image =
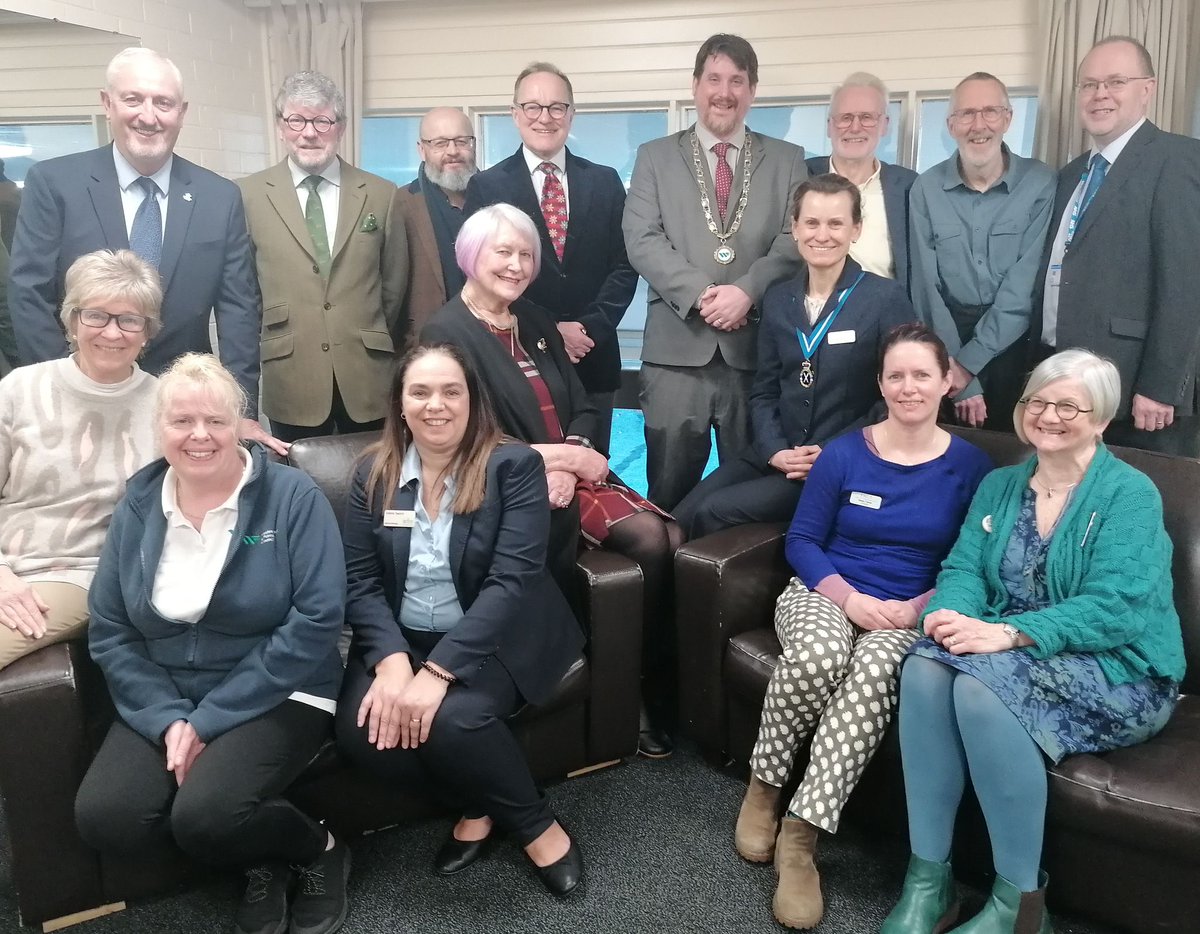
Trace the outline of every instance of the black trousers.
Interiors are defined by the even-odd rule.
[[[320,424],[313,426],[299,426],[280,422],[270,418],[271,433],[280,440],[289,443],[305,438],[381,430],[384,419],[363,423],[353,421],[347,412],[335,379],[333,387],[333,397],[329,416]]]
[[[522,751],[505,720],[525,703],[508,673],[495,658],[489,659],[467,685],[451,685],[436,714],[427,741],[414,749],[379,750],[367,740],[367,730],[356,725],[358,709],[375,676],[353,655],[348,663],[336,719],[336,731],[339,748],[357,766],[402,785],[441,798],[471,818],[487,816],[524,846],[540,836],[555,821],[549,805],[535,784]],[[441,635],[404,629],[412,649],[414,669],[426,658]]]
[[[689,541],[726,528],[755,522],[790,522],[795,512],[804,481],[787,479],[786,475],[762,461],[753,447],[738,458],[720,466],[687,495],[673,513]]]
[[[181,787],[165,766],[165,746],[150,742],[119,720],[112,725],[76,796],[76,820],[82,839],[99,851],[145,855],[176,847],[197,860],[219,866],[244,867],[272,860],[308,865],[322,853],[327,841],[327,830],[280,796],[310,762],[330,733],[331,714],[291,699],[268,712],[217,737],[199,754]]]

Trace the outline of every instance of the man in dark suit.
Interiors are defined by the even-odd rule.
[[[608,452],[614,394],[620,383],[621,362],[616,330],[636,290],[637,276],[627,258],[621,226],[626,190],[615,170],[575,156],[565,147],[573,116],[573,91],[568,77],[551,64],[540,62],[529,65],[517,78],[511,111],[524,145],[515,154],[471,179],[468,186],[465,213],[502,201],[523,209],[534,221],[542,241],[542,269],[525,296],[548,310],[558,323],[558,329],[590,400],[599,412],[599,427],[592,441],[604,454]]]
[[[468,183],[476,173],[476,139],[469,119],[460,109],[441,106],[426,113],[421,122],[417,147],[422,159],[417,178],[397,191],[396,200],[397,221],[404,225],[409,273],[400,319],[406,323],[409,344],[416,341],[425,322],[450,298],[460,291],[466,281],[455,259],[455,240],[465,218],[463,211]]]
[[[9,303],[21,363],[27,364],[64,356],[68,347],[58,318],[66,271],[78,256],[100,249],[132,249],[157,268],[163,285],[162,330],[150,344],[140,365],[156,374],[185,351],[210,352],[209,315],[214,311],[221,359],[247,393],[252,416],[257,413],[259,370],[258,337],[261,307],[241,197],[235,184],[173,154],[187,109],[181,76],[174,63],[148,48],[129,48],[116,55],[107,68],[106,87],[100,94],[114,144],[41,162],[28,173],[12,251]],[[281,452],[287,450],[250,417],[242,424],[244,437],[261,440]]]
[[[831,172],[841,175],[858,185],[862,197],[863,219],[861,235],[851,247],[850,255],[865,271],[897,280],[907,293],[909,277],[908,238],[909,192],[918,174],[909,168],[883,162],[877,158],[876,151],[889,126],[887,89],[879,78],[866,72],[857,72],[850,75],[832,94],[827,126],[832,152],[830,157],[813,157],[806,160],[809,173],[815,175]]]
[[[1092,148],[1060,171],[1050,230],[1037,283],[1031,337],[1040,358],[1069,347],[1084,347],[1112,359],[1120,371],[1122,393],[1117,415],[1104,434],[1106,442],[1195,457],[1200,455],[1200,418],[1197,414],[1197,358],[1200,351],[1200,268],[1195,245],[1200,242],[1200,141],[1162,131],[1145,118],[1156,84],[1150,53],[1133,38],[1117,36],[1103,39],[1085,56],[1078,72],[1077,99],[1080,121],[1092,140]]]

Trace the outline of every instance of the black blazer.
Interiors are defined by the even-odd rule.
[[[569,606],[545,568],[550,509],[543,461],[530,447],[513,443],[499,445],[488,460],[485,501],[474,513],[453,516],[449,553],[454,584],[465,615],[436,646],[428,658],[455,675],[463,686],[470,687],[472,677],[493,656],[509,673],[525,701],[536,704],[547,699],[579,655],[585,640]],[[351,489],[343,534],[346,558],[348,590],[346,619],[354,631],[350,651],[369,669],[390,654],[411,651],[398,622],[408,566],[411,529],[383,526],[383,505],[369,506],[364,485],[372,463],[368,460],[358,468]],[[415,501],[415,483],[396,490],[386,509],[413,510]]]
[[[909,226],[909,192],[919,173],[905,167],[880,161],[880,181],[882,186],[889,237],[895,269],[896,280],[908,294],[911,271],[908,246]],[[806,164],[811,175],[830,173],[830,156],[807,158]]]
[[[1114,360],[1120,373],[1122,395],[1117,417],[1128,417],[1133,393],[1176,407],[1181,416],[1196,413],[1196,378],[1200,348],[1200,257],[1200,141],[1164,132],[1148,121],[1136,131],[1110,170],[1083,218],[1064,258],[1059,296],[1056,341],[1057,348],[1083,347]],[[1036,347],[1041,338],[1045,281],[1054,239],[1090,155],[1089,151],[1060,170],[1052,223],[1034,289],[1030,342]]]
[[[541,241],[541,270],[526,292],[530,300],[548,310],[556,321],[580,321],[596,345],[575,367],[581,381],[589,392],[607,392],[619,389],[621,362],[616,330],[633,298],[638,278],[628,259],[621,225],[626,193],[617,171],[566,152],[566,163],[569,215],[567,237],[561,263],[553,248],[523,151],[519,149],[513,156],[470,178],[463,215],[468,216],[486,205],[503,202],[520,208],[535,221]]]

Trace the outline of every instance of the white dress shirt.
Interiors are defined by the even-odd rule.
[[[569,221],[570,200],[565,158],[566,152],[565,147],[549,158],[543,159],[523,145],[522,152],[530,172],[535,193],[540,203],[544,186],[546,173],[539,167],[545,162],[551,162],[557,169],[557,176],[561,183],[566,201]]]

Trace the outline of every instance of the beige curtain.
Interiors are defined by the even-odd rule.
[[[1042,0],[1040,29],[1044,40],[1035,154],[1052,166],[1061,166],[1089,147],[1076,116],[1074,86],[1079,62],[1095,42],[1109,35],[1129,35],[1141,41],[1150,52],[1158,78],[1156,97],[1149,108],[1149,118],[1163,129],[1186,134],[1190,132],[1195,101],[1188,89],[1195,86],[1196,58],[1200,56],[1195,27],[1197,13],[1194,0]]]
[[[298,70],[314,70],[325,74],[339,86],[346,98],[348,123],[340,150],[343,157],[353,164],[359,163],[363,64],[362,59],[362,0],[291,0],[286,4],[281,0],[272,0],[268,19],[268,73],[271,85],[272,126],[274,123],[274,96],[286,76]]]

